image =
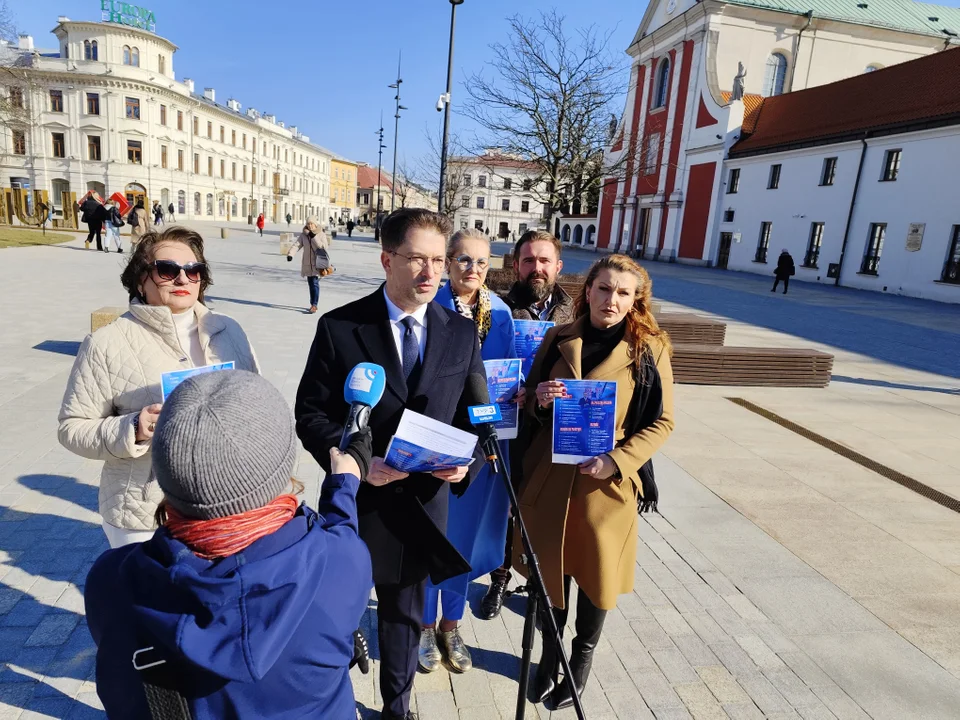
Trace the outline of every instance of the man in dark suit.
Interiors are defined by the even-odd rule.
[[[384,719],[415,717],[408,707],[415,676],[427,577],[436,582],[469,571],[469,565],[445,537],[449,491],[461,495],[482,464],[482,454],[472,465],[429,474],[406,474],[385,465],[383,456],[405,408],[465,429],[470,429],[466,409],[470,402],[464,395],[469,373],[484,373],[477,334],[473,323],[433,302],[445,264],[446,241],[452,230],[448,218],[423,209],[401,209],[390,215],[381,225],[382,262],[387,282],[372,294],[321,316],[296,401],[297,432],[304,446],[329,473],[329,448],[338,444],[348,409],[342,390],[347,375],[355,365],[368,360],[386,368],[387,390],[370,415],[374,455],[367,477],[357,495],[360,535],[370,550],[378,602],[379,645],[382,663],[380,680]]]

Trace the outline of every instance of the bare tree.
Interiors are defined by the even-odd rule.
[[[17,46],[18,34],[13,14],[6,0],[0,0],[0,40],[5,41],[0,46],[0,126],[0,160],[5,159],[11,148],[16,155],[29,155],[30,128],[39,126],[38,117],[32,115],[32,93],[29,72],[33,64],[34,56],[20,51]]]
[[[444,187],[444,196],[439,204],[440,212],[453,220],[457,210],[461,205],[459,195],[464,186],[463,173],[456,167],[456,157],[464,155],[466,151],[458,135],[452,133],[448,142],[448,152],[447,175]],[[419,160],[416,167],[416,178],[434,197],[438,197],[441,161],[442,129],[431,131],[427,128],[424,133],[428,144],[428,150]]]
[[[583,198],[597,198],[601,181],[622,172],[623,161],[612,166],[604,163],[604,148],[608,141],[612,104],[622,97],[625,87],[623,67],[608,51],[610,34],[599,35],[593,27],[568,35],[566,19],[552,10],[531,21],[518,16],[511,18],[508,42],[491,44],[495,59],[488,63],[488,68],[467,78],[466,87],[469,97],[463,111],[485,131],[482,145],[529,162],[537,175],[530,192],[544,207],[549,228],[555,214]]]

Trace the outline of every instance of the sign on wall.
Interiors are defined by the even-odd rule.
[[[120,24],[156,33],[156,20],[153,11],[139,6],[124,2],[119,2],[115,0],[101,0],[102,21]]]
[[[921,250],[922,241],[925,228],[925,223],[911,223],[908,227],[905,250],[911,252],[915,252]]]

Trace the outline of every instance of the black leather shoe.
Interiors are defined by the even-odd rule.
[[[528,695],[529,702],[542,703],[546,701],[557,688],[560,665],[560,660],[557,645],[547,622],[541,617],[543,649],[536,673]],[[552,611],[562,639],[563,633],[567,618],[567,610],[554,607]]]
[[[361,673],[365,675],[369,673],[369,652],[367,642],[362,632],[359,629],[354,632],[354,654],[349,666],[351,668],[355,666],[359,666]]]
[[[571,677],[565,677],[562,683],[551,693],[547,706],[552,711],[564,709],[573,705],[573,691],[581,697],[590,673],[595,649],[599,641],[607,612],[594,606],[581,589],[578,593],[577,610],[575,625],[577,634],[573,641],[570,661]]]
[[[493,579],[490,587],[481,601],[479,615],[481,619],[489,620],[495,618],[500,614],[504,601],[510,574]]]

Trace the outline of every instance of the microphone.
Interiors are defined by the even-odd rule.
[[[341,452],[346,451],[354,435],[367,427],[372,408],[380,401],[385,391],[386,375],[384,368],[378,364],[364,362],[355,366],[348,375],[344,384],[344,400],[350,404],[349,414],[345,422],[339,446]]]
[[[484,377],[478,373],[471,373],[467,379],[466,388],[468,400],[473,404],[468,409],[470,422],[476,429],[478,433],[478,442],[494,472],[499,472],[500,465],[498,441],[495,424],[494,423],[502,418],[498,405],[490,403],[487,383]]]

